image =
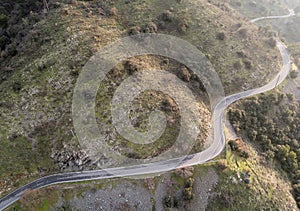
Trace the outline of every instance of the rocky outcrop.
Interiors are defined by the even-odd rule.
[[[87,169],[88,167],[88,169],[92,168],[93,164],[91,160],[86,153],[85,153],[81,151],[66,150],[64,151],[58,151],[51,154],[51,157],[55,163],[57,163],[61,171],[62,170],[67,170],[73,171]]]

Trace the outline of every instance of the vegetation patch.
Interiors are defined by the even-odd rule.
[[[279,162],[282,168],[289,176],[293,185],[294,190],[293,193],[299,206],[299,170],[300,153],[299,146],[299,135],[298,131],[300,120],[298,103],[295,103],[289,99],[290,97],[278,92],[265,94],[256,97],[247,99],[239,103],[235,104],[235,106],[229,110],[229,118],[238,134],[246,138],[251,142],[256,144],[259,148],[260,153],[264,155],[269,162]]]

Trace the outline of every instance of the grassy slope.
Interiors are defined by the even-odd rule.
[[[280,163],[281,168],[284,170],[289,177],[289,183],[293,183],[293,188],[292,192],[299,206],[299,190],[297,189],[299,180],[299,159],[300,155],[299,146],[299,132],[298,134],[299,117],[298,113],[299,109],[298,105],[299,103],[299,99],[294,98],[292,93],[287,92],[286,96],[282,93],[269,93],[266,95],[261,95],[256,98],[252,98],[242,101],[234,106],[230,113],[231,120],[237,131],[250,142],[255,143],[258,152],[263,155],[266,159],[269,159],[268,165],[272,165],[277,162]],[[269,103],[272,96],[277,96],[278,100],[275,104]],[[242,118],[235,116],[239,112],[245,113]],[[282,149],[286,149],[288,149],[286,153],[282,153]]]
[[[261,156],[251,144],[247,142],[247,150],[250,156],[248,159],[242,158],[230,150],[228,150],[226,156],[227,167],[224,171],[219,171],[219,176],[220,174],[218,185],[215,187],[216,197],[211,198],[210,203],[207,209],[210,210],[286,210],[297,210],[296,204],[290,192],[292,190],[288,177],[280,168],[276,163],[268,163],[263,156]],[[248,170],[250,173],[250,184],[245,184],[243,176]]]

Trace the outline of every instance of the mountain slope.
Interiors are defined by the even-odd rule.
[[[103,46],[129,34],[145,32],[154,32],[170,34],[180,37],[192,43],[205,53],[222,80],[226,94],[232,93],[264,84],[280,67],[280,54],[273,44],[274,34],[267,29],[253,25],[223,4],[212,4],[205,0],[189,1],[172,1],[162,2],[157,0],[149,1],[102,1],[98,0],[86,1],[67,0],[63,1],[49,1],[49,11],[45,10],[42,4],[38,4],[32,9],[32,1],[5,1],[1,2],[1,56],[0,113],[1,117],[0,132],[0,162],[1,166],[0,175],[1,194],[35,178],[56,172],[67,170],[94,169],[96,165],[88,161],[82,163],[85,153],[81,151],[74,133],[71,115],[72,92],[79,73],[87,60]],[[210,128],[209,107],[207,98],[203,90],[199,92],[199,109],[205,116],[203,128],[203,137],[199,138],[198,144],[194,150],[200,150]],[[134,67],[156,66],[163,69],[165,58],[151,57],[134,58],[129,61]],[[109,102],[107,98],[100,98],[103,90],[99,90],[99,96],[98,119],[105,125],[101,129],[106,129],[109,124],[110,119],[101,117],[109,108]],[[166,143],[171,144],[178,131],[178,125],[176,124],[160,143]],[[186,70],[179,64],[174,61],[168,61],[174,72],[183,71],[188,76],[192,70]],[[115,137],[108,131],[112,141],[118,151],[125,143]],[[156,145],[147,156],[154,156],[169,145]],[[154,100],[148,97],[144,98],[150,105],[159,98],[162,104],[166,96],[157,95]],[[132,71],[121,63],[121,77]],[[137,125],[144,125],[144,121],[138,119]],[[123,153],[129,155],[131,145]],[[136,151],[138,157],[146,151]],[[24,11],[21,17],[18,15],[20,10]],[[176,117],[176,112],[172,114]]]

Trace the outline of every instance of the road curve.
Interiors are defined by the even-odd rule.
[[[293,9],[289,9],[289,14],[287,15],[277,16],[273,16],[261,17],[253,19],[249,22],[253,22],[252,23],[262,20],[269,19],[277,19],[288,18],[296,15],[294,10]]]
[[[281,70],[274,78],[272,81],[261,87],[249,90],[228,96],[222,99],[215,107],[213,111],[214,137],[212,145],[204,151],[182,158],[176,158],[164,161],[126,167],[110,168],[108,169],[79,172],[74,172],[55,174],[38,179],[19,188],[4,197],[0,199],[0,210],[3,210],[13,203],[20,199],[25,190],[29,189],[33,190],[56,184],[101,179],[150,174],[166,172],[174,169],[171,164],[177,163],[181,161],[181,165],[178,167],[185,167],[204,163],[211,160],[217,156],[223,151],[226,142],[224,133],[223,120],[224,113],[227,107],[235,101],[271,90],[283,82],[288,75],[291,67],[289,54],[284,44],[279,40],[277,40],[277,46],[281,54],[283,63]],[[254,22],[265,19],[271,19],[267,17],[253,19],[251,22]],[[270,16],[273,18],[282,18],[288,16]],[[288,17],[292,16],[291,13]]]

